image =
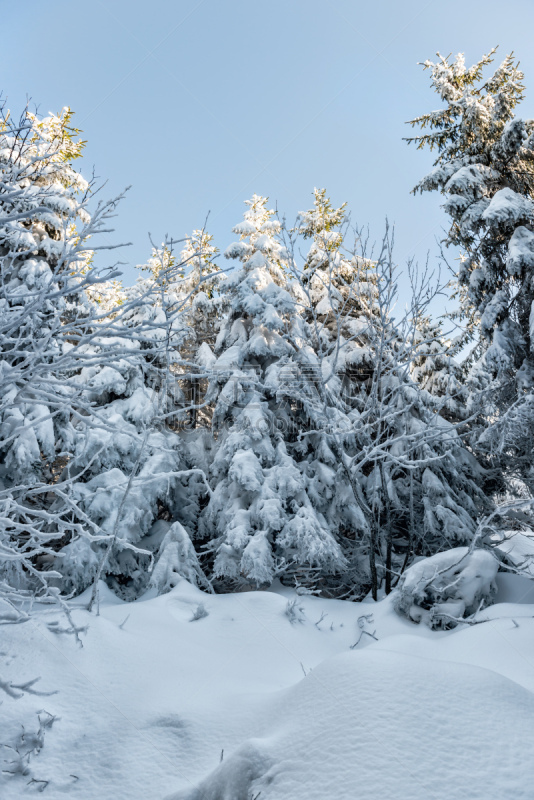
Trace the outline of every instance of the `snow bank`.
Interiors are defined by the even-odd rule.
[[[470,552],[468,547],[459,547],[422,559],[411,566],[401,577],[395,602],[398,611],[417,623],[423,621],[432,628],[454,627],[460,618],[471,615],[492,602],[497,590],[495,580],[498,570],[498,561],[489,551],[479,549]]]
[[[0,678],[19,684],[41,675],[37,688],[58,693],[46,697],[0,698],[0,743],[11,744],[21,737],[20,723],[33,732],[41,708],[58,718],[45,737],[43,750],[29,762],[29,776],[0,774],[1,800],[15,800],[36,792],[41,784],[27,785],[31,778],[49,781],[43,794],[49,800],[109,800],[160,800],[168,796],[189,800],[249,800],[261,793],[259,800],[457,800],[531,800],[534,774],[530,743],[534,740],[534,626],[533,583],[516,575],[497,575],[500,605],[494,605],[479,614],[487,623],[438,633],[396,614],[393,596],[378,602],[353,603],[298,595],[288,590],[212,596],[182,580],[166,594],[129,603],[122,602],[102,584],[100,616],[90,615],[81,606],[87,595],[73,602],[75,622],[90,625],[81,650],[68,637],[52,633],[47,624],[60,618],[53,608],[38,610],[29,624],[2,627]],[[298,603],[298,621],[292,623],[287,607]],[[0,759],[11,760],[11,751],[2,749]],[[208,616],[195,614],[202,603]]]
[[[530,797],[528,785],[534,775],[530,751],[531,738],[534,733],[534,696],[510,681],[480,668],[448,663],[429,664],[410,656],[379,652],[369,648],[360,653],[345,653],[318,665],[301,683],[276,698],[277,720],[263,737],[246,742],[196,787],[170,796],[169,800],[249,800],[258,796],[263,800],[377,800],[449,800],[459,798],[506,800]]]

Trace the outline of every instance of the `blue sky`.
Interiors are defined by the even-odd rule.
[[[89,144],[80,169],[87,177],[93,170],[108,183],[103,192],[112,197],[129,184],[133,186],[122,204],[111,242],[133,241],[122,253],[126,283],[136,278],[133,266],[146,260],[150,251],[148,232],[159,242],[167,232],[177,238],[202,225],[209,210],[208,228],[222,250],[234,239],[230,228],[241,219],[245,200],[255,192],[268,196],[289,219],[310,205],[313,186],[325,187],[336,205],[348,200],[354,222],[369,224],[372,238],[380,238],[386,215],[396,226],[396,257],[401,263],[413,255],[423,261],[429,249],[433,260],[438,252],[435,242],[446,222],[438,196],[413,197],[409,191],[431,165],[431,154],[408,148],[401,138],[411,131],[403,122],[440,104],[418,62],[441,53],[464,51],[469,63],[498,43],[500,56],[514,49],[534,93],[533,0],[426,2],[422,0],[363,2],[356,0],[272,0],[268,3],[237,0],[94,0],[90,3],[27,0],[23,3],[3,3],[2,85],[11,109],[19,111],[29,95],[43,113],[70,104]],[[523,116],[534,116],[531,91],[522,106]]]

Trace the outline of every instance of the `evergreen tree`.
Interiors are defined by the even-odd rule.
[[[276,238],[281,226],[267,206],[267,199],[254,194],[242,221],[232,230],[241,237],[224,254],[241,262],[241,269],[231,273],[221,288],[229,307],[216,342],[217,361],[213,365],[214,376],[207,394],[214,403],[213,426],[218,438],[218,449],[212,465],[213,494],[201,517],[200,531],[208,540],[208,546],[214,560],[213,572],[220,585],[233,586],[246,582],[256,585],[269,585],[275,575],[284,575],[298,567],[331,574],[345,567],[344,557],[323,516],[314,505],[308,493],[309,480],[288,451],[287,431],[293,422],[291,405],[285,402],[284,385],[295,393],[294,375],[299,375],[298,359],[300,349],[306,349],[305,335],[287,274],[289,267],[285,250]]]
[[[483,421],[487,428],[478,439],[478,446],[498,459],[503,467],[533,486],[532,461],[534,418],[534,351],[532,323],[534,296],[534,235],[531,229],[534,222],[534,121],[517,118],[514,112],[524,93],[523,76],[511,53],[489,79],[483,77],[483,70],[493,59],[494,49],[468,70],[462,55],[424,64],[431,72],[432,85],[445,104],[444,108],[414,119],[411,124],[421,126],[423,133],[409,140],[438,151],[434,170],[419,183],[415,191],[439,190],[447,197],[444,207],[452,220],[446,243],[461,247],[462,257],[457,276],[457,286],[469,338],[481,336],[471,358],[473,364],[469,378],[473,408],[483,408]]]
[[[203,424],[210,424],[210,410],[202,401],[207,385],[206,377],[201,375],[214,360],[212,349],[215,341],[222,309],[219,288],[222,275],[214,260],[219,250],[212,244],[213,237],[204,230],[198,229],[187,238],[179,258],[174,255],[174,242],[165,243],[159,248],[153,248],[152,256],[141,269],[150,272],[150,279],[137,281],[144,292],[149,286],[156,287],[155,296],[157,305],[171,315],[179,310],[180,332],[176,331],[170,352],[180,353],[173,368],[173,373],[176,377],[182,372],[190,375],[182,380],[178,392],[187,403],[189,410],[189,428],[197,428],[199,413]]]
[[[468,391],[465,382],[465,377],[458,359],[460,353],[462,337],[458,336],[453,339],[444,335],[441,322],[435,321],[428,315],[418,315],[414,321],[414,343],[416,350],[411,372],[413,380],[436,399],[436,408],[443,417],[453,422],[458,422],[467,416]]]
[[[71,112],[65,108],[61,115],[40,119],[26,111],[18,125],[4,115],[0,135],[0,309],[0,341],[2,388],[0,403],[0,541],[5,557],[0,568],[0,590],[5,597],[29,593],[57,597],[57,590],[76,594],[101,577],[125,596],[135,596],[147,585],[149,568],[162,540],[161,525],[156,535],[151,526],[161,516],[195,526],[200,496],[206,489],[201,471],[190,468],[178,435],[171,428],[175,421],[188,415],[174,369],[188,331],[180,302],[158,302],[162,281],[169,277],[169,270],[149,285],[123,290],[111,270],[95,270],[91,237],[107,226],[117,201],[97,206],[91,218],[87,210],[91,188],[71,165],[84,148],[71,124]]]
[[[314,378],[323,409],[308,426],[303,454],[321,475],[327,466],[335,472],[329,519],[348,559],[353,585],[376,589],[384,577],[386,592],[391,586],[392,571],[401,569],[415,553],[431,553],[456,543],[469,541],[474,532],[476,516],[484,505],[484,497],[476,485],[482,474],[474,458],[467,453],[454,429],[435,412],[450,402],[450,384],[442,387],[445,393],[438,403],[411,378],[422,344],[415,326],[428,299],[428,286],[423,284],[404,319],[393,319],[397,288],[389,238],[385,238],[378,259],[374,262],[344,248],[342,209],[333,209],[323,192],[315,192],[315,208],[301,215],[300,231],[313,242],[298,281],[307,302],[303,304],[312,346],[318,362]],[[312,451],[330,455],[330,464]]]
[[[200,424],[208,427],[211,422],[211,407],[203,402],[208,384],[206,372],[214,361],[213,349],[218,332],[220,320],[224,313],[224,299],[220,292],[221,281],[224,277],[214,261],[219,251],[212,243],[213,237],[203,230],[194,230],[191,236],[186,238],[186,244],[181,254],[182,263],[187,266],[182,291],[186,298],[187,310],[187,322],[189,334],[188,346],[184,354],[191,363],[190,372],[197,373],[198,377],[192,376],[184,385],[190,408],[189,428],[193,430]]]
[[[83,148],[68,108],[59,113],[41,119],[26,110],[17,124],[4,109],[0,123],[0,369],[2,388],[0,399],[0,541],[4,556],[0,568],[0,591],[4,597],[19,597],[29,593],[44,597],[55,596],[61,572],[52,568],[58,551],[68,540],[90,536],[76,496],[76,478],[66,473],[75,445],[78,423],[90,415],[90,406],[75,376],[94,363],[92,353],[97,319],[86,293],[113,275],[113,270],[94,270],[88,240],[108,226],[117,202],[98,204],[91,217],[86,209],[91,187],[72,166]],[[105,363],[113,346],[100,359]]]
[[[76,494],[91,536],[73,538],[60,552],[64,589],[78,593],[97,579],[105,579],[115,591],[127,598],[138,596],[147,586],[153,561],[163,557],[170,571],[173,555],[183,554],[192,552],[192,545],[178,550],[166,534],[165,526],[156,524],[162,520],[195,528],[201,496],[206,490],[202,472],[192,467],[179,432],[188,413],[187,402],[180,385],[183,380],[184,349],[190,336],[187,318],[187,299],[179,290],[184,264],[173,257],[171,248],[165,246],[159,251],[155,251],[149,264],[152,277],[139,280],[133,288],[123,290],[122,303],[105,316],[105,331],[92,344],[94,365],[81,371],[77,379],[91,405],[91,415],[76,426],[75,450],[68,466],[69,474],[78,476]],[[114,346],[116,359],[102,359],[111,340]],[[104,295],[99,297],[100,307],[109,305]],[[189,533],[180,527],[184,542]],[[113,294],[115,286],[107,287]]]

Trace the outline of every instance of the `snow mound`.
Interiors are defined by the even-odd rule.
[[[227,762],[221,762],[220,766],[194,789],[172,795],[168,800],[250,800],[258,795],[261,790],[257,792],[253,791],[258,779],[264,777],[270,765],[269,759],[251,741],[240,747]]]
[[[298,594],[278,585],[277,590],[212,596],[183,580],[159,597],[152,588],[141,601],[122,602],[102,583],[99,617],[86,611],[90,590],[71,603],[75,622],[88,628],[81,648],[56,628],[65,622],[54,607],[37,608],[30,623],[2,627],[0,678],[18,684],[42,676],[37,689],[57,693],[44,697],[0,698],[0,743],[11,746],[21,739],[21,723],[30,734],[37,729],[37,712],[44,711],[56,719],[39,754],[32,758],[29,775],[0,773],[0,798],[10,800],[33,795],[48,781],[42,795],[50,800],[148,800],[173,796],[182,800],[255,800],[325,800],[531,800],[534,777],[531,744],[534,739],[534,582],[521,575],[498,574],[499,602],[476,617],[482,624],[435,632],[425,625],[416,626],[394,610],[394,596],[357,603]],[[153,526],[150,534],[161,545],[171,526]],[[10,748],[1,748],[2,771],[14,756]],[[167,541],[184,545],[178,530]],[[298,619],[287,608],[298,604]]]
[[[490,552],[480,549],[470,552],[468,547],[459,547],[422,559],[411,566],[400,579],[398,592],[395,603],[397,610],[415,622],[424,622],[432,628],[454,627],[461,618],[473,614],[478,610],[492,603],[497,591],[495,579],[498,571],[498,561]]]
[[[534,698],[527,690],[492,672],[467,665],[431,662],[405,655],[367,650],[340,655],[323,662],[296,686],[279,694],[272,726],[264,738],[251,740],[240,747],[196,787],[173,795],[166,800],[247,800],[259,796],[263,800],[373,800],[449,800],[453,798],[526,799],[534,772],[529,746],[534,734]],[[496,758],[496,730],[506,755]]]

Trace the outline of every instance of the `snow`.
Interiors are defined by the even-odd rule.
[[[530,220],[534,212],[534,204],[528,198],[521,195],[508,188],[504,188],[496,192],[489,205],[482,215],[485,220],[492,226],[506,225],[515,225],[526,220]]]
[[[202,580],[202,572],[192,543],[186,531],[180,523],[176,521],[170,526],[160,546],[157,562],[153,570],[150,581],[150,586],[156,588],[159,594],[169,591],[179,582],[181,578],[185,578],[195,585]],[[151,529],[152,536],[158,532],[152,530],[157,526],[157,522]]]
[[[510,275],[516,275],[520,276],[523,270],[533,269],[534,263],[534,235],[530,230],[525,227],[520,225],[514,231],[508,243],[508,253],[506,261],[507,270]]]
[[[342,654],[321,665],[278,701],[279,713],[289,716],[291,723],[283,727],[271,724],[262,736],[249,741],[216,770],[197,790],[180,792],[172,797],[178,800],[246,800],[261,791],[262,796],[300,800],[331,797],[386,798],[415,798],[496,797],[493,780],[495,751],[494,725],[504,737],[518,738],[513,718],[516,703],[525,698],[526,705],[516,719],[519,730],[527,736],[532,727],[528,716],[534,709],[534,699],[527,692],[500,678],[475,668],[443,663],[434,667],[432,684],[428,685],[427,667],[422,660],[405,655],[397,655],[394,661],[388,653],[367,650],[360,654]],[[501,693],[498,712],[494,703],[484,718],[479,712],[475,700],[480,680],[487,692]],[[506,782],[511,797],[526,797],[519,774],[513,775],[514,766],[520,767],[519,756],[516,752]],[[505,708],[508,712],[503,723],[498,713]],[[379,713],[382,705],[388,706],[388,715]],[[420,713],[425,707],[434,713]],[[385,753],[390,767],[385,769]]]
[[[203,342],[198,349],[197,358],[199,365],[200,365],[208,369],[212,368],[216,361],[215,356],[207,343]]]
[[[238,449],[234,454],[231,460],[228,476],[229,475],[230,480],[234,480],[240,484],[248,491],[259,491],[264,480],[262,467],[257,457],[251,450]]]
[[[7,745],[19,738],[21,721],[28,732],[37,728],[37,712],[43,709],[59,718],[45,734],[43,750],[29,761],[32,778],[49,781],[43,796],[50,798],[141,800],[173,797],[182,800],[248,800],[260,794],[261,800],[375,800],[449,800],[453,798],[500,800],[531,798],[534,773],[531,750],[534,733],[534,611],[532,583],[522,576],[498,575],[498,604],[479,613],[485,623],[439,633],[412,623],[394,612],[395,597],[359,603],[297,595],[288,589],[213,596],[182,580],[167,594],[123,604],[103,586],[99,617],[81,608],[88,594],[72,602],[76,623],[89,626],[80,650],[68,636],[53,634],[47,624],[60,619],[57,610],[41,608],[28,623],[2,627],[0,676],[17,684],[40,675],[39,689],[58,693],[45,697],[4,698],[0,710],[0,740]],[[29,775],[0,776],[2,800],[17,800],[38,790]],[[2,758],[10,760],[13,752],[5,749]],[[298,613],[287,612],[292,602]]]
[[[449,626],[456,624],[455,620],[473,614],[491,602],[497,591],[495,580],[499,563],[492,553],[481,549],[471,550],[467,547],[458,547],[421,559],[410,566],[404,573],[399,582],[399,591],[396,597],[396,605],[399,610],[415,622],[424,621],[432,627]]]
[[[487,183],[498,178],[498,173],[488,166],[479,164],[469,164],[458,169],[446,183],[444,187],[445,192],[449,192],[453,194],[461,195],[473,192],[477,190],[483,192]]]
[[[508,563],[513,567],[525,575],[529,575],[534,577],[534,534],[525,531],[509,530],[503,530],[493,537],[495,547],[499,552],[505,556]]]

